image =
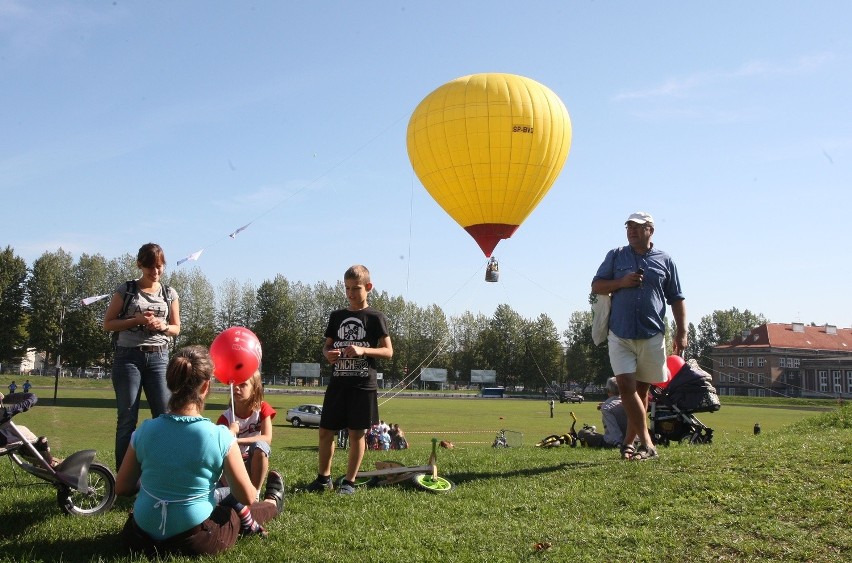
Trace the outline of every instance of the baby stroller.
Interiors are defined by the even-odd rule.
[[[37,447],[47,443],[45,439],[35,437],[26,427],[18,426],[11,420],[14,416],[30,409],[37,401],[36,395],[29,393],[15,393],[7,396],[0,401],[0,456],[8,456],[12,463],[28,473],[51,484],[57,489],[57,504],[67,514],[85,516],[100,514],[109,510],[116,499],[115,476],[107,466],[93,461],[96,454],[95,450],[83,450],[72,454],[59,463],[52,463],[47,449]]]
[[[714,412],[719,410],[721,406],[717,393],[711,382],[711,376],[700,368],[695,360],[691,359],[676,373],[665,388],[651,386],[651,400],[649,404],[650,432],[655,443],[668,446],[672,440],[679,442],[686,440],[691,444],[708,444],[712,442],[713,430],[705,425],[695,416],[695,412]]]

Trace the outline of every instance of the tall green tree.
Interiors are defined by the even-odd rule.
[[[521,380],[522,360],[526,353],[526,348],[523,337],[523,318],[507,304],[499,304],[483,333],[480,343],[480,353],[487,357],[491,366],[497,373],[497,383],[506,386],[517,386]]]
[[[97,295],[108,285],[109,263],[104,257],[98,254],[94,255],[82,254],[72,269],[71,304],[66,311],[63,343],[61,354],[73,371],[83,370],[91,366],[106,368],[111,345],[110,337],[102,328],[103,318],[109,299],[102,300],[86,306],[81,305],[82,299]]]
[[[412,308],[409,308],[402,297],[388,295],[386,291],[378,292],[374,290],[371,294],[369,300],[370,305],[384,314],[386,318],[388,330],[394,350],[394,356],[389,360],[383,361],[380,368],[383,372],[386,386],[392,385],[406,377],[406,369],[410,365],[410,373],[413,377],[415,364],[412,355],[412,350],[410,336],[412,328]],[[344,288],[341,283],[340,290]]]
[[[215,315],[216,323],[215,327],[217,333],[233,326],[249,326],[243,323],[243,316],[241,313],[241,286],[240,282],[233,278],[228,278],[219,285],[216,295],[216,310]]]
[[[64,335],[64,321],[73,299],[69,292],[73,287],[73,260],[70,254],[61,249],[55,252],[46,252],[34,261],[31,275],[27,282],[30,346],[46,352],[47,365],[55,365],[59,351],[60,340]]]
[[[0,254],[0,364],[9,364],[20,365],[22,358],[26,355],[27,341],[27,311],[25,303],[26,293],[26,284],[28,272],[25,260],[15,254],[11,246],[7,246]]]
[[[177,291],[180,310],[181,326],[181,332],[177,337],[174,344],[176,348],[191,345],[209,346],[212,342],[216,335],[215,302],[215,293],[212,285],[203,273],[197,267],[189,270],[184,269],[171,274],[164,282]]]
[[[550,388],[552,382],[560,380],[563,353],[557,328],[548,315],[542,313],[538,318],[524,323],[523,332],[524,344],[526,353],[521,362],[522,383],[526,389],[545,389]]]
[[[290,282],[283,276],[279,274],[271,281],[264,281],[260,286],[257,293],[258,313],[258,319],[254,331],[262,343],[263,353],[263,369],[265,373],[275,375],[288,375],[290,366],[294,359],[294,344],[298,339],[298,329],[296,325],[295,304],[292,298]]]
[[[586,311],[574,311],[569,320],[569,327],[564,333],[566,349],[565,360],[565,369],[568,380],[584,388],[592,384],[604,384],[607,378],[613,376],[608,356],[608,347],[606,342],[599,346],[595,345],[592,336],[592,324],[593,316],[591,310]]]
[[[481,336],[489,321],[487,317],[481,313],[474,315],[468,311],[458,316],[451,318],[452,341],[450,346],[451,358],[448,366],[451,373],[450,379],[458,384],[469,383],[472,370],[491,369],[490,365],[482,354],[483,348],[480,343]]]

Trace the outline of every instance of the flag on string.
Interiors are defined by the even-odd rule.
[[[243,226],[239,228],[230,234],[229,235],[230,238],[234,239],[238,233],[239,233],[244,230],[249,226],[250,226],[251,222],[250,223]]]
[[[197,261],[204,250],[205,249],[202,249],[198,251],[193,253],[186,257],[177,261],[176,266],[180,266],[183,263],[187,261]]]
[[[91,304],[106,298],[110,296],[110,294],[104,294],[102,295],[94,296],[81,299],[81,303],[83,306],[87,306]]]

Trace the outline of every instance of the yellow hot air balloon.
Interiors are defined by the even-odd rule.
[[[571,142],[571,123],[566,107],[553,91],[529,78],[505,73],[483,73],[460,77],[441,86],[424,98],[412,114],[407,128],[407,150],[415,173],[435,201],[476,240],[485,255],[489,257],[500,240],[510,237],[538,204],[555,181],[567,158]]]

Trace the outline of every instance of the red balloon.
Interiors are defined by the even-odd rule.
[[[665,389],[668,385],[672,379],[673,377],[669,370],[667,370],[665,375],[666,379],[662,382],[654,383],[655,386],[660,389]]]
[[[261,345],[256,335],[247,328],[238,326],[229,328],[217,335],[210,347],[210,356],[214,366],[214,376],[224,384],[240,384],[251,378],[258,369],[262,355]]]
[[[658,387],[665,388],[668,384],[678,373],[685,364],[685,360],[681,356],[677,355],[671,355],[667,357],[666,363],[669,373],[666,381],[662,385],[658,385]]]

